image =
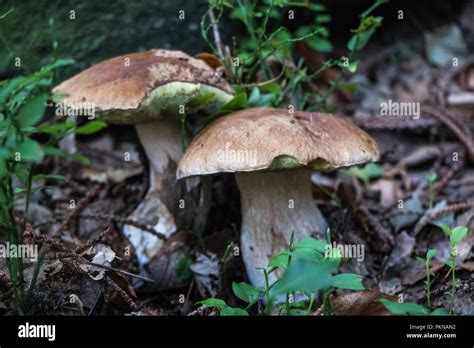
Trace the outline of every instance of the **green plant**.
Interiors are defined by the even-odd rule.
[[[248,304],[242,309],[229,307],[223,300],[214,298],[207,299],[198,303],[211,307],[220,308],[220,315],[248,315],[248,310],[261,298],[265,300],[265,315],[271,315],[277,302],[279,308],[278,312],[288,315],[309,315],[317,295],[321,290],[328,303],[330,291],[335,288],[354,290],[364,290],[361,277],[355,274],[336,274],[342,259],[339,250],[332,248],[330,243],[312,238],[308,238],[300,241],[290,243],[288,250],[283,251],[272,257],[267,267],[261,269],[265,276],[266,282],[264,286],[258,287],[245,283],[233,283],[233,291],[235,296]],[[304,302],[294,300],[302,295],[308,298],[308,307],[304,310]],[[283,272],[282,276],[271,283],[270,275],[276,272]],[[330,314],[329,303],[324,306],[326,314]],[[281,295],[286,299],[280,302]]]
[[[426,259],[418,258],[419,262],[424,265],[427,278],[425,282],[427,294],[427,303],[428,309],[415,303],[398,303],[383,299],[380,300],[390,312],[396,314],[423,315],[447,315],[448,313],[444,308],[440,308],[430,311],[431,304],[430,295],[431,283],[429,261],[436,256],[436,250],[431,249],[427,252]],[[462,239],[466,236],[468,229],[463,226],[458,226],[452,229],[444,225],[437,225],[449,236],[450,242],[450,257],[446,263],[450,269],[451,275],[451,281],[452,285],[450,293],[449,293],[453,307],[456,293],[456,281],[455,270],[457,266],[456,259],[458,255],[457,246]],[[451,308],[451,313],[453,312],[453,308]]]
[[[426,260],[421,257],[417,258],[420,263],[424,266],[425,270],[426,277],[425,284],[426,289],[427,305],[428,308],[431,308],[431,279],[430,279],[432,274],[430,270],[430,261],[435,257],[437,253],[435,249],[429,249],[426,255]]]
[[[443,308],[439,308],[432,311],[426,308],[421,305],[414,303],[401,303],[393,302],[389,300],[381,298],[383,299],[378,300],[384,304],[384,305],[391,313],[399,315],[404,314],[419,316],[431,316],[448,315],[448,312]]]
[[[451,276],[451,281],[452,285],[450,295],[453,308],[456,294],[456,285],[457,281],[456,279],[455,270],[457,266],[456,258],[458,254],[457,246],[461,240],[465,237],[468,231],[466,227],[462,226],[458,226],[452,229],[445,225],[440,225],[440,227],[443,231],[449,238],[450,244],[450,256],[446,264],[450,268]],[[451,312],[454,311],[452,307]]]
[[[346,173],[350,175],[354,176],[360,179],[366,184],[372,179],[381,177],[383,173],[383,169],[381,167],[374,163],[371,162],[362,167],[354,166],[353,166],[346,170]]]
[[[426,181],[426,182],[428,186],[429,194],[428,192],[429,198],[429,208],[431,209],[433,206],[434,197],[433,188],[433,184],[437,179],[438,178],[436,172],[432,171],[431,171],[427,174]]]
[[[63,176],[44,173],[35,173],[35,164],[39,163],[46,155],[59,156],[87,161],[84,157],[77,155],[72,156],[55,147],[56,142],[71,132],[75,131],[79,134],[90,134],[102,128],[103,124],[99,121],[93,121],[78,128],[74,120],[69,119],[64,122],[51,122],[38,125],[45,117],[47,103],[49,98],[48,90],[52,82],[54,71],[63,66],[71,63],[71,60],[59,60],[53,64],[44,67],[39,71],[27,76],[21,76],[0,82],[0,229],[10,244],[16,246],[23,243],[23,232],[27,223],[29,206],[31,195],[47,186],[32,186],[36,179],[55,180],[67,180]],[[11,257],[6,260],[13,287],[15,301],[21,314],[25,314],[29,311],[30,301],[35,284],[35,276],[27,290],[24,283],[22,261],[21,257]],[[23,214],[21,218],[15,216],[14,212],[15,204],[21,196],[24,200]],[[42,258],[41,256],[36,265],[38,271]],[[37,140],[39,136],[46,140],[42,143]],[[44,256],[45,249],[40,253]]]
[[[304,60],[295,56],[293,47],[296,42],[303,42],[318,52],[332,52],[332,45],[329,39],[329,31],[326,25],[331,21],[331,16],[327,13],[325,5],[304,1],[274,0],[208,0],[208,9],[201,19],[201,33],[214,54],[221,60],[229,79],[234,85],[236,96],[242,102],[241,94],[246,94],[249,103],[241,108],[249,106],[279,106],[291,104],[300,109],[316,110],[326,106],[326,100],[339,86],[346,73],[354,73],[357,69],[356,53],[363,49],[382,21],[382,17],[374,17],[370,15],[376,8],[388,0],[378,0],[360,16],[360,25],[353,31],[348,44],[348,57],[333,58],[326,61],[317,70],[310,74]],[[234,43],[231,49],[222,42],[218,26],[224,15],[241,23],[245,31],[238,38],[238,45]],[[323,94],[312,88],[303,88],[326,70],[338,66],[341,72],[339,76]],[[284,25],[293,19],[297,9],[305,9],[313,15],[313,21],[293,29]],[[210,32],[214,33],[214,43],[209,38]],[[275,73],[275,61],[280,65]],[[266,82],[254,82],[263,78]],[[264,75],[258,77],[258,73]]]

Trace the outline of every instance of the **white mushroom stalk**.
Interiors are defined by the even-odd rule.
[[[293,231],[296,241],[312,236],[322,236],[328,225],[315,203],[311,192],[310,169],[297,169],[287,171],[269,172],[239,173],[235,174],[240,193],[242,218],[241,227],[241,249],[249,280],[254,284],[264,284],[265,279],[262,271],[256,268],[267,266],[270,258],[288,247]],[[276,280],[273,273],[270,280]]]
[[[148,191],[142,201],[132,214],[130,218],[153,227],[155,231],[168,238],[177,231],[177,227],[173,213],[177,210],[177,203],[182,193],[181,186],[175,179],[175,173],[177,165],[182,155],[181,137],[179,124],[174,120],[165,119],[148,123],[141,123],[134,125],[149,162],[149,186]],[[123,232],[135,249],[139,265],[146,265],[159,251],[164,241],[153,234],[145,232],[139,228],[132,225],[124,225]]]
[[[242,256],[250,282],[257,286],[263,286],[265,281],[263,272],[255,268],[267,266],[270,258],[282,250],[287,249],[293,232],[298,241],[310,236],[323,237],[328,226],[312,198],[310,175],[312,170],[327,170],[377,160],[379,152],[376,142],[363,131],[347,120],[338,117],[320,113],[309,114],[297,111],[291,114],[286,110],[276,109],[255,109],[244,110],[227,115],[210,124],[195,137],[184,154],[177,171],[178,178],[182,178],[226,172],[234,173],[241,195],[241,242]],[[275,280],[277,276],[273,272],[270,281]]]

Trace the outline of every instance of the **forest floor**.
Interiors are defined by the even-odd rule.
[[[367,291],[335,291],[331,297],[332,308],[339,315],[388,314],[382,305],[373,304],[381,296],[426,305],[425,270],[416,257],[425,257],[427,250],[436,249],[437,253],[431,264],[431,271],[436,273],[431,290],[431,302],[434,307],[450,308],[457,314],[474,314],[474,261],[472,250],[474,239],[474,143],[472,138],[474,97],[474,56],[466,55],[454,70],[438,67],[432,60],[441,59],[439,51],[447,50],[440,37],[431,36],[422,43],[408,46],[398,43],[369,50],[358,72],[345,82],[345,86],[358,85],[357,92],[351,94],[341,89],[329,102],[335,114],[346,115],[376,140],[383,156],[377,164],[383,171],[340,171],[329,173],[314,173],[312,178],[314,198],[329,223],[332,239],[338,243],[364,245],[365,261],[347,260],[340,270],[361,275]],[[213,202],[200,244],[193,230],[180,231],[169,241],[159,266],[180,264],[176,274],[167,274],[169,287],[158,287],[136,276],[139,272],[133,249],[128,252],[129,243],[120,231],[124,223],[134,224],[128,217],[147,192],[148,173],[146,159],[131,129],[113,126],[92,137],[76,137],[77,151],[91,160],[91,166],[48,158],[40,166],[51,173],[63,175],[68,179],[34,195],[30,208],[30,220],[25,239],[50,246],[50,250],[41,268],[33,301],[32,314],[101,315],[213,315],[213,310],[202,310],[195,303],[209,297],[224,298],[231,305],[239,302],[232,294],[232,282],[245,281],[245,270],[239,257],[230,257],[223,267],[219,263],[231,243],[238,244],[240,223],[238,190],[232,175],[219,175],[212,178]],[[451,288],[449,267],[445,263],[450,255],[449,239],[435,223],[468,227],[469,233],[458,246],[457,288],[453,304],[447,294]],[[419,117],[372,117],[381,110],[374,109],[389,99],[419,108]],[[5,264],[0,258],[0,285],[8,294],[0,300],[0,314],[13,314],[14,310]],[[113,260],[100,269],[86,263],[100,253],[105,260],[111,255]],[[34,267],[25,264],[26,280],[31,279]],[[121,161],[124,150],[131,154],[131,162]],[[72,199],[76,209],[69,209]],[[314,315],[320,315],[322,311],[315,309]],[[322,306],[319,298],[315,308]],[[309,55],[304,59],[318,59]]]

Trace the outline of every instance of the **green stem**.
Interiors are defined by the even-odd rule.
[[[427,284],[426,282],[427,292],[427,305],[429,309],[431,309],[430,292],[430,285],[431,287],[430,278],[429,260],[430,259],[427,259],[425,265],[425,270],[427,278]]]
[[[265,315],[271,315],[271,311],[270,294],[269,295],[270,290],[269,281],[269,277],[267,272],[264,268],[263,273],[264,271],[265,281],[265,296],[267,301],[265,309]]]
[[[331,313],[329,298],[330,290],[325,290],[323,293],[323,312],[325,316],[329,316]]]
[[[289,293],[286,293],[285,300],[286,310],[286,314],[289,315],[290,311]],[[294,232],[293,230],[291,236],[290,240],[289,251],[291,252],[293,251],[294,237]],[[290,266],[291,260],[291,254],[288,258],[288,267]]]
[[[310,301],[307,311],[310,313],[312,309],[313,304],[315,300],[317,293],[316,291],[311,297],[310,295]]]

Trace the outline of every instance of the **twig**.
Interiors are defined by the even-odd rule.
[[[163,234],[157,231],[152,227],[148,225],[140,223],[135,220],[118,216],[100,213],[78,213],[73,217],[78,218],[96,220],[109,221],[113,221],[117,223],[132,225],[152,234],[159,238],[163,240],[167,240],[167,237]],[[34,225],[34,228],[38,228],[42,226],[54,223],[58,221],[64,220],[64,216],[57,216],[52,219]]]
[[[419,221],[416,225],[414,229],[413,234],[415,236],[428,224],[434,220],[435,220],[440,216],[450,212],[454,212],[456,211],[468,209],[474,207],[474,202],[462,202],[464,203],[459,203],[447,206],[436,211],[425,217]]]
[[[221,38],[220,35],[218,24],[218,22],[215,17],[214,11],[211,9],[209,12],[209,16],[211,23],[216,48],[218,53],[219,53],[220,57],[224,57]]]
[[[439,87],[437,95],[437,101],[442,107],[446,106],[446,95],[450,84],[454,77],[455,77],[469,66],[474,63],[474,56],[472,56],[465,60],[465,61],[462,65],[457,68],[452,70],[448,70],[441,78],[439,83]]]
[[[464,146],[465,146],[468,153],[468,157],[471,161],[474,160],[474,146],[471,135],[466,129],[459,125],[450,117],[445,109],[441,108],[437,108],[430,106],[422,106],[422,110],[428,113],[436,118],[441,122],[447,126],[459,139]]]
[[[187,293],[184,304],[183,304],[181,312],[184,314],[184,311],[191,295],[193,287],[195,282],[195,278],[193,277]]]
[[[241,84],[241,87],[250,88],[255,87],[259,87],[267,85],[274,82],[278,80],[283,76],[287,66],[286,62],[285,62],[280,72],[277,76],[273,78],[262,82],[247,84]]]
[[[53,235],[53,237],[60,237],[68,227],[70,223],[87,205],[90,201],[97,193],[99,189],[100,185],[96,185],[92,187],[82,199],[80,199],[75,208],[65,216],[63,222],[58,229]]]
[[[381,224],[376,217],[372,215],[368,209],[368,208],[361,204],[358,209],[358,211],[364,215],[366,219],[367,222],[379,238],[381,240],[386,243],[387,243],[392,246],[394,245],[394,238],[390,231]]]
[[[433,186],[433,190],[437,191],[447,186],[450,179],[454,177],[454,176],[463,166],[462,160],[455,162],[455,163],[452,167],[448,169],[448,171],[444,174],[442,178],[436,182]]]
[[[107,277],[106,276],[105,280],[107,284],[108,285],[112,287],[116,291],[120,294],[120,295],[127,303],[133,311],[136,311],[140,309],[140,306],[132,299],[130,297],[126,292],[111,279]]]
[[[414,123],[412,119],[390,118],[384,117],[383,119],[374,117],[368,117],[366,118],[354,118],[353,121],[354,123],[364,129],[369,130],[418,130],[429,129],[434,127],[438,127],[440,123],[437,119],[429,118],[418,119]]]
[[[152,283],[156,283],[156,281],[150,278],[143,276],[131,273],[128,272],[123,270],[100,264],[99,264],[85,260],[78,260],[78,262],[86,263],[95,267],[101,268],[118,273],[124,274],[124,275],[139,279],[148,282]]]
[[[83,219],[101,220],[112,221],[119,223],[130,225],[137,227],[149,233],[154,235],[160,239],[166,241],[167,237],[163,234],[157,231],[152,227],[146,224],[140,223],[136,220],[108,214],[96,213],[81,213],[76,216]]]

